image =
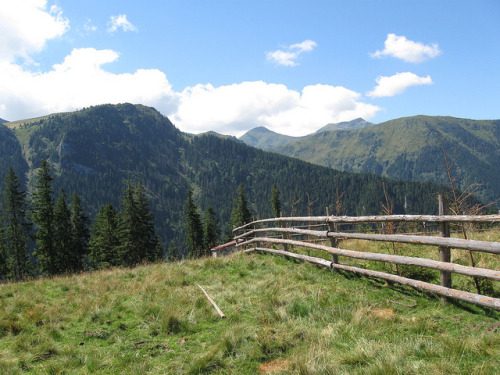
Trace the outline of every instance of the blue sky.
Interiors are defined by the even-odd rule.
[[[143,1],[111,0],[0,0],[0,117],[11,121],[107,103],[131,102],[153,106],[169,118],[183,131],[196,133],[212,130],[237,136],[256,126],[265,126],[272,130],[289,135],[304,135],[332,122],[348,121],[358,117],[377,123],[396,118],[421,114],[451,116],[478,119],[500,119],[500,1],[431,0],[359,1],[197,0]]]

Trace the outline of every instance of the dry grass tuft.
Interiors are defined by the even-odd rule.
[[[289,366],[289,361],[285,360],[274,360],[269,362],[260,364],[259,369],[261,373],[272,373],[274,372],[288,370]]]

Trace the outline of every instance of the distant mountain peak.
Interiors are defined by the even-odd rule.
[[[239,140],[250,146],[260,148],[265,150],[280,146],[289,143],[299,138],[297,137],[290,136],[277,133],[263,126],[259,126],[250,130],[239,138]]]
[[[315,132],[318,133],[329,131],[344,130],[354,130],[363,129],[373,125],[374,124],[367,121],[362,118],[358,118],[353,120],[344,122],[336,123],[330,123]]]

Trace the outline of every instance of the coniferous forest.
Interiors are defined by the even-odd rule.
[[[396,181],[369,174],[359,174],[339,171],[247,146],[234,138],[210,134],[194,136],[182,133],[164,116],[152,108],[139,105],[123,104],[97,106],[70,113],[57,114],[0,126],[0,173],[13,181],[2,185],[2,238],[2,255],[10,270],[1,272],[13,279],[38,272],[49,274],[80,271],[86,267],[126,266],[162,258],[206,255],[211,246],[231,237],[232,226],[243,219],[271,217],[278,204],[270,199],[279,192],[280,210],[290,216],[294,202],[294,215],[308,215],[308,196],[314,202],[311,215],[325,215],[325,207],[334,205],[336,192],[343,193],[343,215],[381,214],[384,197],[383,184],[394,205],[394,213],[437,213],[436,195],[447,189],[441,185],[427,182]],[[7,197],[15,191],[20,211],[26,212],[17,225],[27,244],[15,248],[37,268],[24,271],[13,271],[10,220],[13,208],[7,205]]]
[[[128,180],[122,195],[119,211],[111,204],[100,207],[98,214],[92,224],[81,203],[81,198],[76,192],[69,198],[63,188],[56,197],[49,163],[44,159],[35,177],[34,186],[30,199],[27,195],[26,187],[21,184],[14,170],[10,167],[4,180],[0,214],[0,280],[20,280],[42,274],[50,276],[60,274],[75,273],[90,269],[106,268],[112,266],[133,266],[143,262],[153,262],[162,258],[163,254],[159,239],[156,235],[153,217],[140,180],[134,185]]]

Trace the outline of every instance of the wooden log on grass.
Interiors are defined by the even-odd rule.
[[[450,298],[452,298],[479,305],[495,309],[500,311],[500,299],[445,287],[421,281],[411,279],[396,275],[339,264],[334,263],[325,259],[312,257],[310,256],[266,248],[253,248],[254,251],[261,251],[281,255],[306,261],[328,267],[357,273],[372,277],[375,277],[402,284]]]
[[[204,289],[203,287],[198,284],[196,284],[203,292],[208,300],[213,305],[217,312],[220,316],[221,318],[225,318],[226,317],[222,311],[220,309],[215,302],[208,294]]]

